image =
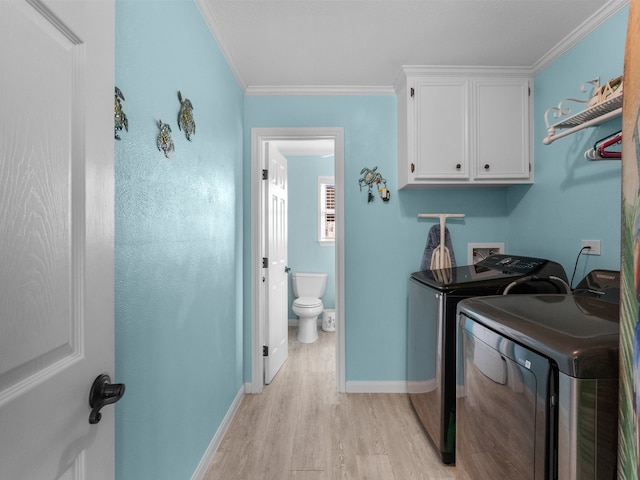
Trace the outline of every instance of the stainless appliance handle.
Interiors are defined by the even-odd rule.
[[[571,293],[571,289],[569,285],[562,278],[555,276],[551,275],[547,277],[541,277],[533,275],[529,276],[526,276],[512,282],[506,286],[503,292],[503,295],[507,295],[512,288],[518,285],[529,282],[544,281],[551,283],[556,283],[561,285],[564,289],[566,294]]]

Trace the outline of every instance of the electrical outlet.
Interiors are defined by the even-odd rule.
[[[581,240],[581,247],[591,247],[590,249],[582,251],[584,255],[601,255],[601,240]]]

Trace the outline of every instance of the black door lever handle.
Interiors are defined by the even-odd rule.
[[[102,407],[117,402],[125,393],[125,384],[111,384],[111,378],[106,374],[102,374],[95,379],[92,385],[89,396],[89,404],[92,409],[89,418],[89,424],[97,424],[101,419],[101,415],[100,411]]]

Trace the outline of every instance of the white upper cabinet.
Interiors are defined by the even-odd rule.
[[[409,114],[408,124],[410,125],[413,116],[414,125],[407,133],[414,137],[409,144],[409,157],[414,159],[409,166],[415,181],[427,181],[435,179],[464,180],[469,179],[469,126],[470,120],[468,110],[470,89],[468,80],[452,78],[441,78],[432,80],[420,80],[413,83],[413,90],[410,94],[408,107],[412,110]]]
[[[531,112],[530,77],[519,70],[467,68],[450,69],[443,67],[404,67],[402,77],[396,89],[398,94],[398,188],[440,185],[504,185],[534,182],[530,139]]]

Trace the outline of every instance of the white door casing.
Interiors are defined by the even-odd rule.
[[[267,315],[265,323],[265,334],[267,341],[268,355],[264,357],[265,362],[264,373],[264,383],[269,385],[288,357],[288,304],[287,229],[287,159],[269,143],[265,143],[265,150],[268,172],[265,191],[267,196],[265,217],[267,227],[266,236],[265,254],[268,259],[268,267],[263,270],[266,278],[266,289],[268,293],[265,298]]]
[[[114,374],[113,219],[113,189],[114,0],[3,0],[0,4],[0,60],[2,67],[0,82],[0,306],[0,478],[9,480],[74,479],[114,480],[114,407],[104,409],[101,423],[89,425],[89,392],[92,382],[101,373]]]
[[[262,262],[265,240],[263,233],[266,228],[263,217],[265,197],[262,170],[266,166],[264,144],[272,141],[333,139],[335,145],[334,160],[334,170],[336,193],[335,285],[336,329],[336,382],[338,392],[346,392],[345,365],[344,287],[345,283],[344,260],[345,231],[344,226],[344,129],[340,127],[310,127],[294,128],[252,128],[251,133],[251,224],[252,241],[251,268],[252,275],[251,284],[252,328],[251,381],[247,388],[247,393],[260,393],[264,385],[264,363],[262,353],[265,340],[265,319],[266,315],[265,304],[266,293],[265,284],[262,280],[263,275]]]

